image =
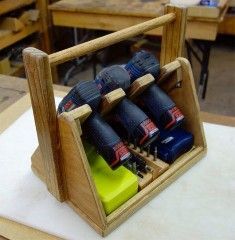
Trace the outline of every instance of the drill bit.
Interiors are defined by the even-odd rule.
[[[157,159],[157,157],[158,153],[157,155],[158,150],[157,152],[157,146],[155,146],[154,149],[154,161],[158,160]]]
[[[137,174],[140,178],[144,178],[144,177],[139,170],[138,172],[137,170]]]
[[[146,171],[152,172],[150,171],[152,170],[151,167],[148,165],[145,166]]]
[[[128,133],[127,144],[129,147],[130,145],[130,135]]]
[[[135,175],[137,173],[137,169],[136,162],[132,162],[132,171]]]
[[[137,147],[137,139],[135,137],[134,142],[134,149],[138,148]]]
[[[150,145],[148,145],[147,148],[147,157],[149,157],[150,153]]]

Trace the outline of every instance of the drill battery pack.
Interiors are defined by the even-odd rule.
[[[188,151],[192,148],[194,140],[194,138],[192,134],[184,130],[179,128],[180,129],[175,129],[171,131],[161,131],[160,134],[159,138],[151,145],[151,153],[154,153],[157,149],[157,157],[162,160],[170,164],[176,160],[179,156]]]
[[[112,170],[104,159],[96,151],[96,149],[85,141],[83,143],[85,150],[91,169],[92,176],[96,186],[96,188],[100,198],[106,214],[108,215],[137,193],[138,189],[138,179],[136,175],[129,170],[123,166],[121,166],[115,170]]]

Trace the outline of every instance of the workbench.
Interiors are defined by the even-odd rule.
[[[83,0],[79,1],[75,0],[61,0],[49,6],[52,16],[54,26],[58,26],[102,30],[115,31],[146,21],[158,16],[162,15],[165,4],[170,1],[165,0],[151,0],[147,1],[135,0],[124,0],[120,1],[116,0],[108,0],[104,1],[100,0]],[[187,42],[186,46],[188,51],[189,59],[191,62],[191,54],[196,55],[196,58],[201,65],[200,84],[202,91],[202,98],[205,98],[209,72],[209,61],[211,46],[217,35],[219,23],[222,21],[228,6],[228,0],[220,0],[217,8],[215,7],[193,6],[188,8],[188,20],[186,30],[186,39],[195,39],[198,47],[198,50],[202,52],[203,56],[201,59],[191,45]],[[162,29],[161,28],[148,32],[149,34],[158,36],[162,34]]]
[[[19,116],[24,110],[25,105],[24,100],[26,94],[28,93],[27,82],[25,79],[21,79],[2,75],[0,75],[0,97],[1,95],[0,104],[0,112],[3,111],[0,115],[2,121],[7,110],[9,118],[4,120],[9,125],[17,115]],[[57,238],[47,233],[40,231],[36,229],[17,222],[9,220],[1,216],[0,217],[0,235],[16,240],[21,239],[32,239],[36,240],[45,239],[52,240]],[[213,123],[230,126],[235,126],[235,118],[232,117],[220,116],[208,113],[201,113],[202,118],[204,122],[208,122]],[[55,89],[68,92],[69,88],[61,86],[55,86]],[[14,112],[12,112],[12,107],[14,108]],[[203,199],[203,196],[199,197]],[[11,108],[7,107],[11,106]],[[170,192],[168,189],[168,193]]]

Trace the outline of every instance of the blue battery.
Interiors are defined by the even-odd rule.
[[[152,143],[150,148],[150,152],[154,155],[154,151],[156,152],[157,150],[157,157],[165,162],[169,163],[169,164],[173,163],[176,159],[184,153],[188,151],[192,148],[194,142],[194,138],[192,134],[191,133],[179,128],[180,129],[175,129],[171,131],[161,131],[159,137],[156,141]]]

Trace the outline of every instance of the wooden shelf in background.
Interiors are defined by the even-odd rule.
[[[1,0],[0,3],[0,15],[4,14],[17,9],[31,4],[35,2],[35,0]]]
[[[40,24],[38,22],[31,25],[25,26],[25,28],[21,31],[17,33],[10,33],[9,35],[5,35],[5,36],[0,38],[0,49],[6,48],[7,47],[17,42],[34,33],[40,30]]]

